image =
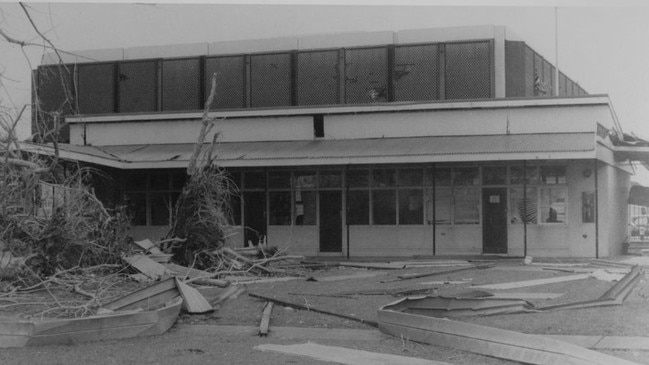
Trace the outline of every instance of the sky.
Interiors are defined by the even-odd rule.
[[[624,131],[649,140],[649,3],[638,0],[520,0],[516,1],[436,0],[367,1],[357,0],[252,1],[196,3],[147,2],[136,3],[72,2],[26,3],[37,27],[59,48],[66,51],[250,39],[355,31],[396,31],[408,29],[477,25],[505,25],[534,49],[555,65],[558,56],[559,68],[591,94],[608,94]],[[0,106],[18,108],[30,101],[30,70],[37,66],[43,54],[42,47],[23,48],[0,40]],[[41,43],[18,3],[0,0],[0,29],[14,38]],[[21,138],[29,135],[29,118],[18,125]]]

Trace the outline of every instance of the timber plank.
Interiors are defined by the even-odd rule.
[[[194,314],[198,314],[211,312],[215,309],[212,306],[198,290],[186,284],[176,277],[175,282],[178,290],[183,299],[183,307],[187,313]]]

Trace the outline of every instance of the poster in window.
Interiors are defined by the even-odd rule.
[[[595,219],[595,192],[582,192],[582,223],[594,223]]]

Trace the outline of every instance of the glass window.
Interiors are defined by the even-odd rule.
[[[194,59],[164,60],[162,67],[162,108],[167,111],[180,110],[192,110],[199,109],[201,104],[200,95],[200,71],[199,58]]]
[[[433,186],[433,180],[436,186],[450,186],[452,181],[452,168],[437,168],[431,169],[426,171],[426,186]]]
[[[135,226],[142,226],[147,225],[147,215],[146,196],[144,193],[136,194],[132,193],[126,195],[126,201],[128,209],[128,213],[131,219],[131,224]]]
[[[452,210],[452,191],[450,187],[441,187],[435,189],[435,198],[433,202],[433,189],[426,189],[426,210],[428,224],[433,224],[433,206],[435,210],[435,214],[434,218],[436,224],[451,224]]]
[[[240,196],[237,194],[231,194],[230,197],[230,211],[232,220],[232,224],[236,226],[240,226],[241,224],[241,206],[242,208],[241,200]]]
[[[305,191],[297,190],[295,193],[295,225],[316,225],[317,219],[316,191]]]
[[[565,202],[566,192],[564,188],[540,188],[540,195],[541,221],[544,223],[565,223],[566,213],[566,207]]]
[[[312,189],[316,188],[317,184],[317,177],[315,171],[299,171],[295,173],[295,189]]]
[[[402,169],[398,171],[398,186],[422,186],[423,182],[423,169]]]
[[[173,173],[172,176],[172,189],[177,190],[182,190],[187,180],[187,174],[185,173]]]
[[[266,189],[266,174],[263,172],[244,172],[244,189]]]
[[[507,170],[506,166],[499,166],[497,167],[483,167],[483,184],[490,185],[500,185],[506,183],[506,178]]]
[[[539,180],[538,177],[538,168],[535,166],[527,167],[524,170],[523,166],[510,166],[510,184],[522,185],[523,183],[530,184],[537,184]]]
[[[399,224],[406,225],[412,225],[423,224],[423,191],[420,189],[406,189],[398,191],[399,197]]]
[[[291,196],[290,192],[286,191],[276,192],[278,191],[274,191],[269,193],[269,225],[291,225]]]
[[[151,194],[151,225],[156,226],[163,226],[169,224],[171,204],[172,204],[169,194],[159,193]]]
[[[541,182],[545,184],[564,184],[567,182],[566,175],[566,166],[541,166],[540,169]]]
[[[291,185],[291,171],[270,171],[268,174],[268,184],[269,188],[274,189],[290,189]]]
[[[479,176],[479,169],[476,167],[470,167],[466,168],[454,168],[454,177],[453,181],[454,185],[458,186],[459,185],[463,186],[470,185],[479,185],[480,181]]]
[[[479,189],[473,188],[456,188],[454,191],[454,200],[455,204],[454,215],[454,224],[479,224],[479,218],[480,196]]]
[[[113,63],[108,64],[90,64],[78,66],[78,103],[80,114],[89,114],[112,113],[114,110],[114,80],[115,68]]]
[[[537,203],[538,199],[537,194],[537,189],[533,187],[528,189],[527,187],[525,197],[522,188],[512,188],[510,191],[510,205],[511,203],[510,212],[511,214],[510,223],[515,224],[521,224],[525,222],[528,224],[537,224]]]
[[[347,182],[350,188],[358,188],[369,187],[369,170],[349,170],[347,173]]]
[[[72,79],[73,65],[66,65],[66,67],[60,66],[55,66],[39,67],[38,78],[38,93],[41,110],[49,112],[60,111],[64,114],[68,114],[72,108],[73,102],[71,99],[73,94],[72,83]]]
[[[347,223],[350,225],[369,225],[369,190],[351,190],[347,195],[347,203],[348,207],[347,214]]]
[[[396,190],[374,190],[372,193],[372,208],[373,224],[378,225],[392,225],[396,224]]]
[[[392,169],[376,169],[372,171],[372,187],[394,187],[396,180],[396,170]]]
[[[119,63],[119,72],[118,76],[119,90],[119,112],[123,113],[128,112],[148,112],[157,110],[157,62],[153,61],[147,61],[145,62],[127,62]]]
[[[155,174],[151,174],[150,177],[150,189],[153,190],[157,191],[164,190],[168,190],[170,189],[169,184],[169,179],[168,174],[164,173],[160,174],[161,173],[157,173]]]
[[[141,173],[131,173],[126,176],[125,181],[125,191],[143,191],[147,190],[147,174]]]
[[[320,188],[340,188],[342,185],[342,173],[339,171],[321,171],[319,175],[319,184]]]

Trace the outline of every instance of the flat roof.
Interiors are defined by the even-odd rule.
[[[323,139],[296,141],[228,142],[216,144],[214,151],[218,165],[225,167],[256,167],[379,164],[490,161],[516,160],[589,159],[596,158],[596,136],[594,132],[573,133],[517,134],[465,136],[440,136],[327,140]],[[193,152],[194,144],[153,144],[110,146],[80,146],[59,144],[60,158],[122,169],[143,169],[186,168]],[[28,152],[47,155],[53,155],[53,146],[28,143],[22,143],[23,149]],[[210,148],[206,143],[204,149]]]

